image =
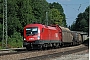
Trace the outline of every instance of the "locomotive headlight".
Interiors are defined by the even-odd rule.
[[[25,37],[24,40],[26,40]]]
[[[38,41],[40,38],[40,36],[37,36]]]

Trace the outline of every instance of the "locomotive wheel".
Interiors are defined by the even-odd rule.
[[[73,44],[73,42],[71,42],[70,46],[74,45]]]
[[[38,48],[40,50],[42,50],[43,46],[41,45],[39,45]]]
[[[26,49],[29,51],[33,49],[28,45],[27,44]]]
[[[34,45],[34,49],[42,50],[43,46],[44,45]]]
[[[43,44],[43,45],[42,49],[45,50],[47,50],[47,44]]]
[[[73,41],[73,44],[74,46],[77,45],[75,41]]]
[[[59,48],[59,43],[57,43],[56,46],[56,48]]]
[[[64,45],[64,43],[61,43],[60,45],[61,49]]]

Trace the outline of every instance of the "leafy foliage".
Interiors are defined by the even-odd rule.
[[[47,0],[32,0],[32,5],[31,5],[33,10],[34,11],[32,11],[35,17],[35,21],[38,23],[46,24],[45,23],[45,22],[46,16],[45,18],[46,14],[45,16],[46,12],[48,12],[49,8],[48,4],[49,6],[48,2],[45,1]]]
[[[16,32],[14,32],[14,34],[9,37],[8,38],[8,47],[11,48],[18,47],[16,48],[21,47],[22,47],[23,42],[22,44],[23,41],[22,39],[23,39],[20,33]]]
[[[3,0],[0,0],[0,22],[2,25],[3,21],[3,2],[2,4]]]
[[[3,28],[1,22],[0,25],[0,42],[2,40]]]
[[[59,14],[61,13],[56,9],[54,8],[50,10],[50,16],[51,22],[55,23],[56,24],[62,25],[62,22],[63,16]]]
[[[58,24],[65,27],[67,26],[66,23],[66,19],[63,8],[62,8],[61,4],[54,2],[55,3],[51,3],[49,4],[50,10],[50,19],[48,19],[52,21],[51,22],[53,21],[54,22],[57,24]]]

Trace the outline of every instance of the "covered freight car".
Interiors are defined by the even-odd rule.
[[[62,42],[67,43],[71,43],[73,39],[73,37],[70,30],[67,28],[59,26],[61,28],[62,32]]]
[[[62,27],[58,25],[52,25],[52,26],[57,28],[57,30],[61,30],[61,34],[62,38],[61,41],[63,45],[68,45],[66,44],[72,45],[73,43],[73,35],[72,35],[70,30],[68,28]]]
[[[74,45],[82,43],[82,38],[81,34],[77,31],[70,31],[72,32]]]

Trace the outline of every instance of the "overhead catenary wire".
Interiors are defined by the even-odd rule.
[[[59,3],[62,5],[68,6],[75,10],[75,11],[79,11],[82,6],[88,3],[89,5],[89,2],[86,2],[84,3],[73,4],[65,4]],[[79,8],[76,9],[72,6],[77,6]]]
[[[67,3],[64,4],[64,3],[61,3],[62,6],[64,6],[65,8],[70,8],[70,9],[73,9],[73,13],[74,11],[78,13],[81,13],[81,10],[83,6],[89,5],[89,2],[84,2],[84,3],[77,3],[78,4],[70,3],[70,4],[67,4]],[[66,16],[67,20],[75,20],[75,18],[77,18],[77,17],[73,17],[73,15],[70,16]],[[66,11],[67,13],[71,11],[68,11],[68,12]],[[76,15],[78,15],[76,14]],[[66,6],[66,7],[65,6]],[[72,13],[71,14],[72,14]]]

